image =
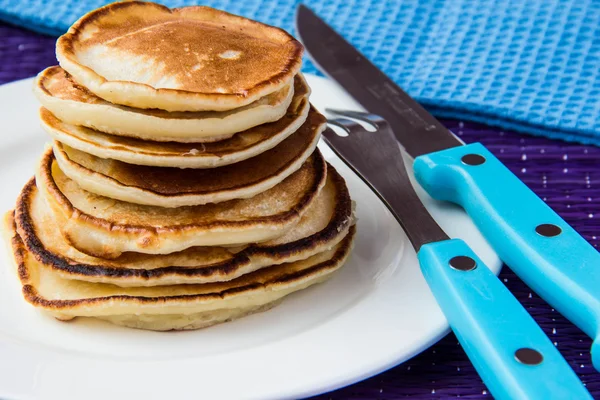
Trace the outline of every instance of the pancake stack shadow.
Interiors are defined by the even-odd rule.
[[[135,328],[154,330],[198,329],[272,308],[290,294],[326,280],[344,264],[350,254],[355,233],[351,200],[344,179],[324,159],[316,147],[327,120],[309,104],[310,88],[300,72],[303,46],[282,30],[207,7],[188,7],[172,10],[153,3],[130,2],[111,4],[83,16],[56,42],[59,65],[39,72],[33,89],[42,106],[39,115],[42,126],[52,139],[37,167],[36,176],[26,184],[5,221],[25,301],[63,321],[88,316]]]

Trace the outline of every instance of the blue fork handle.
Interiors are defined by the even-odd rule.
[[[510,292],[462,240],[453,239],[422,246],[418,254],[421,269],[430,288],[469,358],[493,396],[498,399],[592,399],[590,395],[569,365],[537,324]]]
[[[592,363],[600,371],[600,348],[596,339],[600,331],[600,254],[482,145],[477,143],[428,154],[415,159],[414,167],[417,180],[432,197],[457,203],[463,207],[501,258],[525,283],[563,315],[594,339],[592,347]]]

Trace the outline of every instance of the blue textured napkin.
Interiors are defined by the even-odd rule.
[[[600,0],[386,0],[323,0],[303,1],[341,33],[394,80],[438,116],[472,120],[523,132],[571,141],[600,145]],[[55,0],[0,0],[0,19],[44,33],[60,35],[83,13],[109,2],[100,0],[79,1]],[[293,16],[298,0],[208,0],[204,1],[164,0],[159,2],[174,7],[193,4],[205,4],[284,28],[293,33]],[[318,72],[308,61],[303,69],[307,72]]]

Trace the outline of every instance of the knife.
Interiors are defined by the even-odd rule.
[[[334,152],[358,174],[385,203],[404,229],[417,254],[422,273],[457,337],[482,379],[496,399],[541,399],[592,398],[584,386],[556,348],[533,319],[511,293],[462,240],[449,238],[430,215],[414,191],[403,162],[401,150],[387,122],[379,120],[373,124],[378,130],[371,133],[357,123],[342,119],[334,119],[329,122],[346,128],[349,136],[341,137],[329,128],[322,135]],[[369,121],[367,115],[355,113],[344,115]]]
[[[415,177],[421,186],[435,199],[454,202],[462,206],[503,261],[529,286],[541,297],[593,339],[591,354],[594,367],[600,371],[600,347],[598,337],[600,333],[600,254],[480,143],[465,145],[350,44],[305,6],[300,5],[296,15],[296,30],[310,57],[320,70],[337,82],[367,110],[380,115],[390,123],[396,139],[414,159]]]

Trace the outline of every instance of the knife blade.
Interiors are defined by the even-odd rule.
[[[420,185],[435,199],[454,202],[462,206],[503,261],[529,286],[540,296],[594,340],[591,351],[594,368],[600,369],[600,254],[480,143],[465,145],[371,62],[309,9],[301,4],[296,15],[296,30],[310,57],[320,70],[337,82],[368,111],[381,115],[391,124],[395,137],[411,156],[415,157],[414,166],[415,176]]]
[[[510,292],[462,240],[449,238],[424,207],[413,188],[403,163],[401,151],[388,125],[382,121],[377,125],[378,131],[370,132],[354,123],[347,137],[341,137],[329,128],[323,133],[323,137],[335,153],[363,179],[384,202],[403,227],[416,251],[421,270],[438,303],[442,309],[458,339],[484,382],[494,397],[500,399],[592,398],[556,348],[532,318]]]

